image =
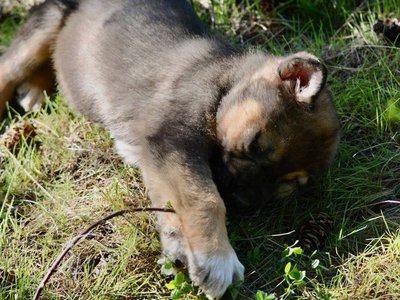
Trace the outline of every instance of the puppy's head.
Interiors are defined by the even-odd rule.
[[[244,62],[241,71],[227,95],[223,98],[217,113],[217,136],[221,146],[221,152],[218,159],[212,163],[214,177],[221,195],[228,204],[244,209],[259,208],[264,203],[272,198],[291,193],[295,187],[306,183],[310,177],[318,175],[329,165],[335,154],[339,138],[339,124],[335,109],[326,86],[326,69],[315,56],[305,52],[301,52],[287,57],[272,57],[258,54]]]

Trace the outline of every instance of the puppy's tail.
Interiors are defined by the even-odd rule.
[[[17,86],[18,86],[34,74],[44,65],[49,65],[53,49],[53,45],[56,38],[65,23],[66,18],[78,8],[79,4],[79,0],[48,0],[43,3],[33,8],[28,19],[17,34],[13,42],[5,54],[0,57],[0,119],[6,104],[12,97]]]

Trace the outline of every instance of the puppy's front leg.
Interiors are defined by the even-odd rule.
[[[243,279],[244,268],[238,259],[228,239],[225,223],[225,206],[212,179],[212,174],[207,162],[196,155],[188,156],[178,152],[167,154],[161,159],[157,156],[150,155],[141,165],[146,186],[148,187],[150,196],[154,205],[162,206],[170,201],[175,209],[181,224],[180,228],[174,228],[181,231],[181,235],[184,239],[183,243],[188,264],[190,276],[194,283],[200,287],[210,299],[218,298],[222,296],[230,284],[235,280]],[[168,252],[169,245],[162,245]]]

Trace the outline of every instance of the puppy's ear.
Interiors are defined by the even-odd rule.
[[[325,66],[314,56],[306,52],[300,52],[284,59],[280,64],[278,68],[278,73],[282,82],[285,87],[295,98],[299,103],[312,104],[316,97],[325,85],[327,72]]]

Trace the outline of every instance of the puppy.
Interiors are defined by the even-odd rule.
[[[238,50],[210,32],[199,20],[191,6],[184,0],[49,0],[36,7],[8,50],[0,59],[0,109],[2,113],[20,85],[26,92],[20,103],[27,109],[35,108],[42,100],[42,90],[50,88],[54,69],[61,92],[76,110],[107,128],[114,139],[116,149],[126,162],[140,168],[153,205],[161,208],[171,203],[177,213],[158,215],[158,225],[164,253],[182,261],[188,266],[190,277],[210,299],[221,297],[233,280],[243,279],[244,269],[229,241],[225,225],[226,207],[234,206],[244,210],[260,207],[281,192],[290,192],[294,186],[306,183],[309,177],[320,174],[333,158],[338,144],[339,124],[326,83],[326,69],[316,57],[306,52],[297,53],[286,57],[273,56],[260,52]]]

